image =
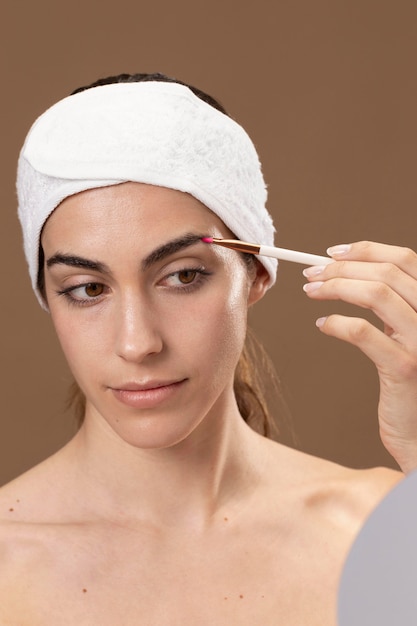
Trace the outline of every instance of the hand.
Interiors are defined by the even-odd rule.
[[[364,319],[335,315],[318,319],[316,323],[322,332],[353,344],[363,351],[376,365],[380,382],[380,394],[378,412],[381,439],[384,445],[405,473],[417,467],[417,253],[404,248],[368,242],[335,246],[327,251],[336,262],[324,267],[310,267],[303,272],[310,282],[303,287],[309,298],[321,300],[342,300],[373,311],[385,324],[382,331]]]

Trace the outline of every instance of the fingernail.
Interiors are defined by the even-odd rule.
[[[341,244],[327,248],[327,254],[330,256],[342,256],[348,253],[351,249],[351,244]]]
[[[321,317],[316,320],[316,325],[319,329],[320,328],[323,326],[327,319],[327,317]]]
[[[306,268],[302,271],[303,275],[308,278],[316,276],[322,273],[325,268],[325,266],[314,266]]]
[[[303,290],[308,293],[314,292],[315,291],[320,288],[323,284],[323,281],[318,281],[316,282],[308,283],[303,286]]]

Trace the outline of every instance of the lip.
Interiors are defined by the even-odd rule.
[[[132,382],[124,384],[115,388],[111,387],[110,389],[117,400],[130,407],[143,409],[155,407],[170,399],[174,395],[182,388],[186,381],[186,379],[181,380],[165,381],[158,380],[141,383]]]

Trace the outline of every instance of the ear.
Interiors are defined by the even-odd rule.
[[[252,282],[249,287],[248,298],[248,307],[254,304],[262,298],[267,290],[268,286],[269,279],[269,275],[267,271],[263,265],[257,260],[254,274],[252,280]]]

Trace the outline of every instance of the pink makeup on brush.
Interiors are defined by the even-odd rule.
[[[327,265],[335,261],[333,258],[281,248],[246,242],[238,240],[207,237],[203,237],[202,242],[223,246],[240,252],[270,257],[282,260],[289,261],[306,265]]]

